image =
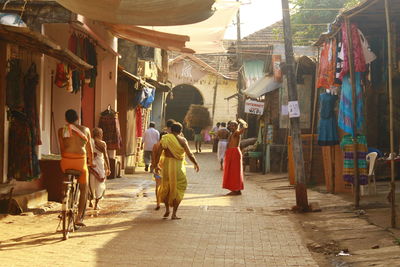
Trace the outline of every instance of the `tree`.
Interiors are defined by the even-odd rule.
[[[362,0],[290,0],[292,16],[291,17],[291,21],[293,29],[293,42],[297,45],[309,45],[316,41],[322,32],[327,31],[327,27],[336,17],[340,11],[351,8],[359,4]]]

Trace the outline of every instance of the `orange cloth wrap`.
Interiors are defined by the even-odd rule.
[[[72,169],[77,170],[81,172],[81,175],[78,180],[80,184],[87,184],[88,182],[88,170],[86,160],[86,155],[82,154],[70,153],[62,153],[62,158],[60,163],[62,171],[64,172],[68,169]]]

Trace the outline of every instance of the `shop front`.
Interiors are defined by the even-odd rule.
[[[355,197],[355,207],[359,206],[361,196],[373,193],[368,187],[375,185],[374,178],[380,177],[390,181],[382,192],[386,202],[386,197],[392,204],[392,211],[394,211],[395,195],[395,185],[399,175],[397,158],[400,136],[400,109],[398,105],[400,98],[399,91],[394,89],[400,86],[399,73],[399,39],[398,28],[400,21],[396,15],[400,10],[400,4],[396,1],[370,0],[353,9],[340,14],[336,20],[331,26],[331,32],[322,35],[316,45],[320,47],[318,85],[320,116],[318,127],[318,143],[322,146],[325,172],[328,188],[332,192],[353,192]],[[376,161],[366,161],[374,153],[379,157]]]
[[[83,71],[89,70],[93,67],[69,51],[62,48],[47,37],[26,27],[19,27],[4,25],[0,25],[0,65],[1,69],[0,84],[1,99],[0,106],[0,147],[1,151],[0,170],[2,184],[11,184],[14,189],[14,194],[45,189],[44,181],[41,177],[41,171],[39,165],[41,146],[47,143],[47,136],[43,134],[43,120],[42,83],[50,77],[43,74],[42,65],[45,55],[65,64],[74,69]]]

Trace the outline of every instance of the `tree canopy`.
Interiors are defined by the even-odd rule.
[[[308,45],[313,43],[319,36],[322,32],[327,31],[327,27],[336,17],[341,10],[353,7],[359,4],[362,0],[290,0],[291,8],[291,18],[293,37],[293,41],[295,45]]]

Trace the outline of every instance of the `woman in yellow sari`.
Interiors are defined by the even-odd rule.
[[[191,152],[187,140],[181,135],[182,127],[181,123],[174,123],[171,128],[171,133],[164,135],[160,141],[161,145],[158,150],[156,161],[156,172],[160,171],[160,167],[158,164],[161,156],[163,159],[163,163],[161,169],[161,183],[158,194],[161,200],[165,203],[166,211],[163,217],[165,218],[169,217],[170,211],[170,207],[173,207],[173,212],[171,218],[172,220],[179,219],[176,215],[179,205],[182,200],[187,187],[186,170],[184,163],[185,153],[193,164],[196,171],[199,172],[199,166],[194,156]]]

